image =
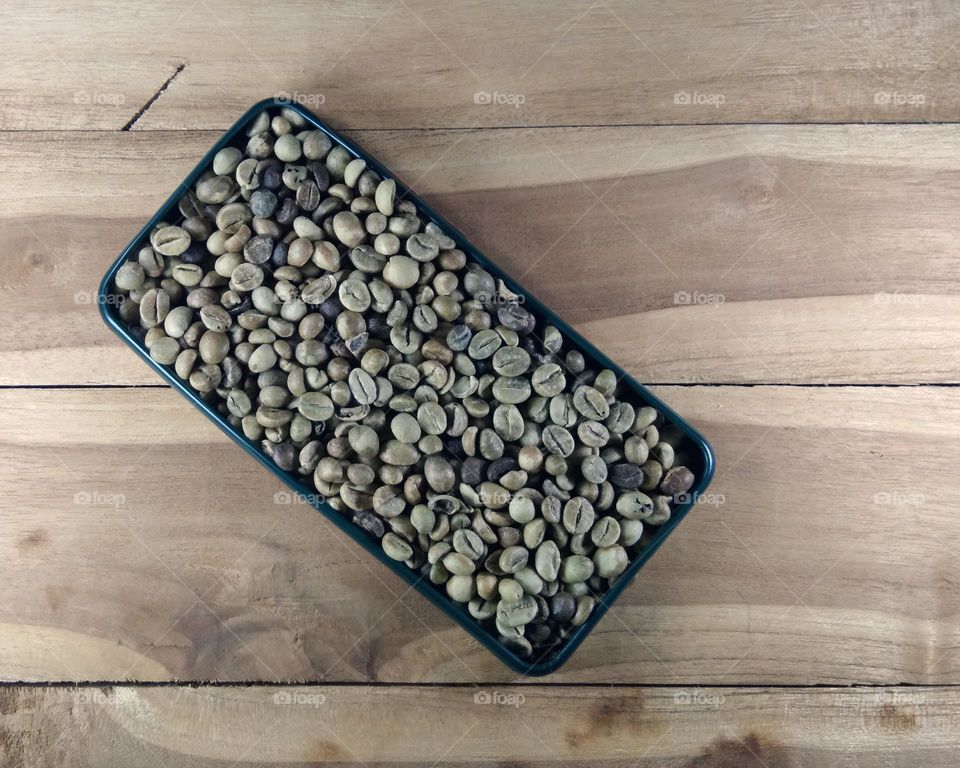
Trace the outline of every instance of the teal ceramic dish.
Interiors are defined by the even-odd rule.
[[[565,643],[539,658],[524,659],[503,645],[462,606],[453,602],[429,581],[401,563],[389,559],[376,539],[324,502],[316,501],[314,507],[349,537],[444,612],[512,670],[531,677],[552,673],[568,660],[648,560],[678,526],[710,481],[714,471],[714,455],[707,441],[684,420],[485,257],[458,231],[397,179],[397,194],[414,202],[424,220],[432,220],[454,240],[458,247],[516,293],[526,296],[524,306],[538,318],[538,326],[544,322],[555,325],[564,334],[571,348],[576,348],[598,367],[612,369],[639,402],[656,408],[683,437],[678,449],[685,463],[695,474],[696,480],[683,503],[676,506],[669,521],[660,526],[608,592],[598,599],[592,615],[568,637]],[[172,367],[156,363],[119,317],[116,304],[112,301],[114,276],[121,265],[149,241],[149,233],[158,222],[180,220],[178,200],[210,165],[215,154],[221,149],[245,137],[244,128],[264,109],[283,108],[295,110],[311,125],[319,129],[384,178],[398,178],[365,151],[337,133],[300,105],[281,99],[268,99],[252,106],[206,154],[177,189],[109,267],[99,286],[98,303],[104,322],[154,370],[260,464],[296,492],[314,501],[317,493],[293,473],[280,470],[256,445],[176,376]]]

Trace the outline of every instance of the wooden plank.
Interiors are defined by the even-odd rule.
[[[278,494],[282,487],[172,392],[157,389],[0,390],[0,641],[0,679],[9,681],[126,680],[489,682],[516,679],[442,614],[349,542],[311,508]],[[558,682],[700,684],[959,683],[960,673],[954,543],[960,533],[960,494],[946,469],[959,461],[960,389],[950,388],[661,387],[656,391],[703,430],[718,454],[718,476],[706,496],[563,670],[551,678]]]
[[[1,91],[0,129],[117,129],[129,123],[154,95],[158,96],[134,128],[223,128],[254,101],[282,92],[303,100],[343,128],[819,121],[914,121],[955,119],[960,89],[954,76],[960,53],[956,45],[960,12],[951,0],[921,0],[906,4],[891,0],[752,3],[748,0],[710,4],[697,0],[639,4],[621,0],[512,3],[474,1],[452,4],[415,0],[350,1],[321,6],[302,0],[224,9],[211,2],[73,2],[68,12],[56,0],[40,0],[26,9],[8,5],[0,17],[0,45],[9,64]]]
[[[960,161],[958,126],[711,127],[399,132],[362,132],[356,137],[417,188],[490,256],[642,380],[657,382],[761,382],[872,383],[956,382],[960,358],[960,259],[953,245],[959,237]],[[5,257],[0,284],[8,321],[0,325],[0,384],[154,383],[158,379],[103,327],[90,300],[107,265],[215,139],[216,133],[145,132],[0,134],[0,156],[9,182],[1,192],[0,241]]]
[[[681,766],[685,768],[724,768],[728,766],[859,766],[863,768],[905,768],[920,764],[937,768],[955,765],[960,696],[954,688],[815,688],[799,689],[576,687],[526,685],[500,688],[468,687],[202,687],[4,688],[0,716],[0,755],[17,766],[59,765],[68,768],[166,764],[197,768],[227,765],[394,765]]]

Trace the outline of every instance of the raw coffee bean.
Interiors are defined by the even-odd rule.
[[[638,491],[633,491],[620,495],[616,502],[616,511],[626,519],[641,520],[648,518],[653,513],[653,501],[645,493]]]
[[[593,574],[595,567],[593,561],[582,555],[571,555],[563,559],[561,564],[559,577],[561,581],[567,584],[576,584],[586,582]]]
[[[179,226],[166,226],[155,231],[151,236],[151,243],[156,251],[164,256],[176,256],[182,254],[189,246],[191,242],[191,238],[188,232]]]
[[[663,494],[673,497],[687,493],[692,486],[695,480],[694,474],[686,466],[677,466],[668,470],[664,476],[660,484],[660,489]]]
[[[590,531],[591,540],[596,547],[611,547],[619,541],[621,534],[621,526],[614,517],[606,516],[597,520]]]
[[[612,546],[599,547],[593,555],[593,561],[597,575],[603,578],[611,579],[617,576],[625,571],[629,563],[629,559],[625,549],[617,544]]]
[[[409,560],[413,555],[413,550],[409,544],[396,534],[392,532],[387,532],[382,539],[382,547],[387,556],[394,560],[401,561]]]
[[[351,248],[357,246],[364,241],[366,234],[364,229],[361,223],[355,214],[347,211],[341,211],[334,216],[333,221],[333,229],[334,233],[341,243]]]
[[[644,474],[642,469],[634,464],[626,463],[620,463],[610,466],[608,474],[609,480],[614,487],[620,489],[634,489],[639,488],[644,478]]]
[[[589,501],[581,497],[574,497],[564,505],[562,518],[564,527],[570,534],[584,534],[592,527],[595,517],[595,513]]]

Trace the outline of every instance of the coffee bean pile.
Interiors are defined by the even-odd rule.
[[[378,540],[387,556],[415,569],[524,658],[556,648],[591,614],[596,600],[623,573],[653,528],[669,520],[675,497],[690,490],[695,475],[678,461],[681,434],[606,369],[598,368],[559,329],[538,319],[520,296],[470,258],[434,223],[423,219],[412,202],[398,197],[394,180],[382,178],[292,109],[261,113],[250,125],[242,146],[225,147],[179,203],[182,221],[157,225],[135,259],[122,264],[115,276],[120,316],[157,362],[171,368],[284,471],[310,481],[333,507]]]

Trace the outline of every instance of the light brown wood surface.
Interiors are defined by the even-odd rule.
[[[257,4],[38,1],[0,6],[0,730],[0,766],[258,765],[638,765],[676,768],[953,766],[960,741],[960,582],[958,578],[960,425],[960,124],[960,6],[950,0],[745,0],[464,2],[279,0]],[[281,486],[159,380],[102,325],[92,300],[104,270],[227,126],[254,102],[279,93],[299,100],[380,158],[494,260],[702,430],[718,452],[717,478],[704,498],[561,672],[534,684],[510,672],[439,612]]]
[[[960,715],[959,694],[930,688],[800,689],[581,687],[529,686],[507,687],[471,686],[457,688],[369,687],[231,687],[175,688],[95,687],[55,689],[13,688],[0,692],[0,755],[28,766],[54,764],[68,768],[108,768],[133,765],[176,765],[185,767],[295,765],[463,765],[676,766],[680,768],[725,768],[882,765],[891,768],[955,766],[956,722]]]
[[[237,8],[205,0],[117,5],[114,0],[66,3],[40,0],[26,8],[7,4],[0,15],[0,44],[13,67],[4,74],[2,129],[120,129],[173,77],[134,129],[224,128],[250,103],[283,92],[317,107],[339,127],[378,128],[749,122],[919,121],[956,119],[960,90],[955,73],[959,58],[960,10],[952,0],[878,0],[862,3],[834,0],[628,2],[623,0],[435,3],[424,0],[376,0],[316,4],[308,0]],[[476,93],[503,94],[503,103],[476,104]]]
[[[488,255],[644,382],[906,383],[957,382],[960,365],[960,256],[953,245],[960,234],[960,126],[777,126],[369,132],[351,134],[407,180]],[[158,379],[101,324],[93,299],[102,272],[217,138],[216,132],[162,132],[0,133],[0,154],[7,180],[0,220],[0,242],[6,255],[0,286],[11,320],[0,325],[0,383],[17,385],[155,383]],[[66,181],[51,185],[55,173]]]
[[[292,502],[284,488],[175,394],[162,388],[97,390],[7,390],[0,393],[0,460],[8,470],[1,479],[0,560],[7,598],[0,603],[4,642],[0,673],[4,680],[304,680],[474,683],[517,678],[433,607],[368,556],[306,504]],[[954,545],[960,532],[957,489],[936,479],[941,467],[959,462],[960,389],[950,388],[660,387],[656,392],[705,431],[722,460],[710,491],[568,664],[550,679],[565,682],[815,684],[960,682]]]

